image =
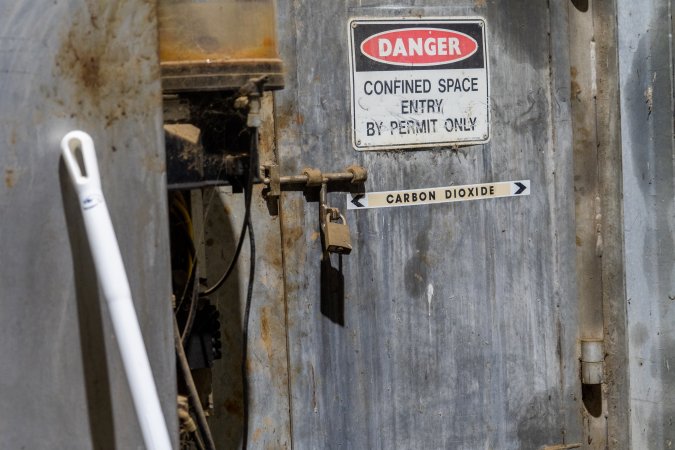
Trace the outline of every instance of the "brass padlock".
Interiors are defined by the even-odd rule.
[[[349,227],[344,216],[340,213],[339,217],[342,223],[338,223],[331,220],[331,213],[329,212],[324,223],[324,246],[325,250],[331,253],[345,254],[346,255],[350,253],[352,249],[350,233]]]

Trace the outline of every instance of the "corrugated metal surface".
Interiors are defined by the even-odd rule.
[[[675,440],[675,371],[672,364],[675,351],[675,243],[675,185],[673,161],[673,95],[672,2],[661,0],[634,2],[619,0],[618,14],[621,103],[621,125],[623,156],[624,231],[625,235],[627,308],[628,320],[632,448],[671,448]]]
[[[59,141],[66,132],[77,127],[89,132],[96,142],[103,187],[120,244],[138,314],[170,430],[175,433],[175,372],[170,303],[170,281],[161,106],[154,2],[138,0],[123,2],[85,1],[33,1],[3,2],[0,6],[0,207],[2,213],[0,289],[2,308],[0,315],[0,390],[3,396],[0,408],[0,448],[137,448],[142,441],[105,305],[101,303],[77,203],[60,161]]]
[[[356,161],[369,169],[368,190],[388,190],[518,179],[532,179],[531,197],[357,212],[348,215],[355,251],[321,270],[317,201],[292,192],[282,195],[282,225],[287,295],[293,441],[296,448],[382,448],[531,449],[546,444],[581,441],[577,351],[577,301],[574,277],[574,210],[570,116],[567,11],[565,2],[495,2],[413,2],[407,4],[313,1],[277,2],[280,14],[280,51],[288,68],[287,89],[277,95],[276,112],[279,152],[283,175],[296,173],[306,165],[334,171]],[[349,78],[347,36],[348,17],[461,16],[485,16],[488,28],[493,134],[491,144],[464,148],[358,154],[350,148]],[[344,208],[345,196],[332,193],[328,202]],[[340,280],[344,280],[344,299],[341,295]]]

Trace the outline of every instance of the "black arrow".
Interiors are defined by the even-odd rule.
[[[516,186],[520,187],[519,188],[515,193],[514,195],[516,195],[520,194],[526,190],[527,186],[519,182],[515,182]]]
[[[365,206],[358,201],[366,196],[363,194],[358,194],[352,198],[351,203],[358,207],[363,207]]]

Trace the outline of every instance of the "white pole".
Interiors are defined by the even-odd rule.
[[[150,450],[171,450],[170,440],[134,307],[126,274],[118,244],[102,191],[96,155],[92,138],[84,131],[72,131],[61,140],[61,148],[64,161],[79,198],[86,232],[93,258],[98,281],[108,306],[127,378],[146,447]],[[80,167],[75,155],[79,150],[84,167]]]

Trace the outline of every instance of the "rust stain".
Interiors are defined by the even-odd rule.
[[[289,227],[285,232],[284,241],[284,247],[289,248],[293,246],[303,235],[304,231],[303,227],[299,226],[295,226],[293,227]]]
[[[582,245],[582,239],[578,236],[576,236],[576,245],[579,247],[583,246]]]
[[[273,34],[254,40],[243,38],[247,36],[245,27],[259,32],[255,36],[274,29],[274,19],[265,6],[246,4],[249,2],[187,2],[187,4],[173,4],[177,2],[160,2],[159,8],[160,58],[162,62],[179,61],[191,61],[230,62],[237,59],[277,58],[276,43]],[[186,17],[193,26],[185,27]],[[249,20],[241,20],[242,17],[255,19],[254,23]]]
[[[260,309],[261,321],[261,338],[263,342],[263,345],[269,356],[271,353],[271,344],[272,344],[270,332],[269,313],[269,307],[264,307]]]
[[[287,129],[294,121],[297,125],[299,119],[302,118],[304,124],[304,117],[300,113],[296,113],[292,105],[287,105],[277,110],[274,116],[275,122],[278,129]]]
[[[142,45],[142,42],[154,42],[156,31],[146,24],[154,19],[154,7],[150,3],[141,5],[118,2],[88,1],[85,7],[77,10],[65,35],[60,38],[61,45],[54,58],[54,73],[65,82],[51,100],[57,106],[75,103],[77,107],[67,112],[74,118],[96,115],[101,118],[106,127],[110,127],[120,120],[156,111],[161,105],[161,92],[157,88],[149,90],[148,82],[159,78],[159,64],[153,63],[157,56],[152,45]],[[139,96],[150,100],[143,102],[134,101]],[[134,31],[117,33],[120,29]],[[129,42],[135,42],[139,45],[129,46]]]
[[[14,186],[16,182],[15,171],[12,169],[6,169],[5,172],[5,183],[6,187],[10,188],[14,187]]]
[[[299,112],[296,116],[296,123],[299,125],[303,125],[304,123],[304,116],[300,113]]]
[[[320,234],[318,231],[315,231],[311,234],[310,239],[313,242],[317,241],[318,238],[319,240]]]
[[[578,74],[578,69],[574,66],[572,66],[570,70],[570,74],[573,79],[577,79],[576,78]]]
[[[257,429],[256,429],[252,436],[252,441],[253,443],[257,443],[260,439],[262,437],[263,431],[263,430],[259,428]]]
[[[572,81],[571,84],[571,99],[574,100],[580,101],[579,97],[582,91],[581,87],[580,86],[576,81]]]
[[[486,5],[486,0],[475,0],[475,6],[478,7],[485,7]]]
[[[281,250],[276,240],[270,237],[265,240],[265,259],[268,264],[279,274],[278,281],[279,283],[281,280],[281,275],[283,268],[283,264],[281,254]],[[277,284],[277,281],[272,282]]]

